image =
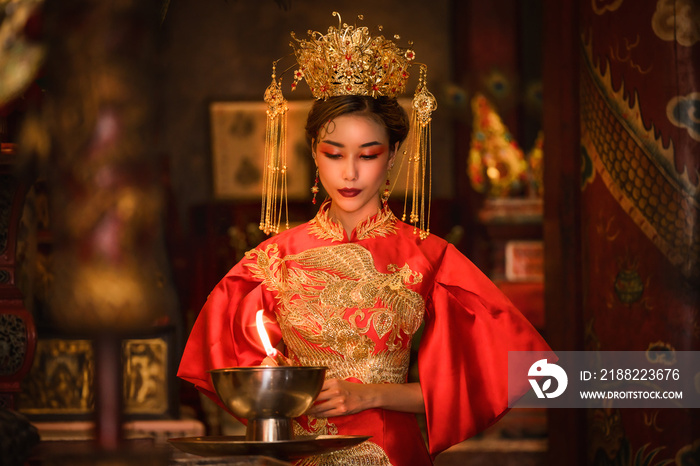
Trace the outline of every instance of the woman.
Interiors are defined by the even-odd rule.
[[[426,465],[441,451],[488,427],[508,409],[507,351],[548,351],[546,343],[509,301],[469,260],[441,238],[417,235],[414,227],[396,219],[380,196],[409,125],[407,115],[393,96],[338,95],[316,100],[305,127],[320,181],[329,197],[313,220],[270,238],[248,253],[222,280],[211,293],[196,322],[184,353],[178,375],[218,402],[205,371],[213,368],[275,364],[266,358],[254,325],[256,310],[264,309],[269,321],[277,323],[267,327],[273,343],[283,343],[285,355],[295,365],[328,366],[325,383],[315,405],[294,424],[296,435],[371,435],[371,439],[355,447],[330,454],[307,458],[302,464],[367,464]],[[418,356],[420,383],[406,383],[412,336],[424,324]],[[429,455],[414,413],[426,412]]]

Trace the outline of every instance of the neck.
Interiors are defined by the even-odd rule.
[[[378,199],[376,205],[373,204],[373,208],[368,208],[352,213],[340,211],[335,208],[335,204],[331,203],[328,213],[330,218],[340,224],[346,232],[348,238],[351,238],[353,230],[363,221],[376,214],[380,208],[381,204]]]

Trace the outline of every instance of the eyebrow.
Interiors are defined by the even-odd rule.
[[[342,148],[346,147],[341,143],[330,140],[323,140],[320,142],[324,143],[337,147]],[[383,144],[377,141],[371,141],[373,142],[368,142],[358,146],[362,148],[380,145],[382,145]]]

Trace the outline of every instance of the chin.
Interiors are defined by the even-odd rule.
[[[340,199],[333,199],[333,202],[337,211],[345,213],[352,213],[356,212],[362,208],[360,204],[347,199],[342,198]]]
[[[338,210],[348,214],[355,214],[366,209],[369,216],[375,213],[376,210],[380,205],[378,201],[375,205],[371,200],[364,200],[353,198],[345,198],[341,197],[337,199],[332,200]]]

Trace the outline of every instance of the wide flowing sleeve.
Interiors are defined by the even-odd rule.
[[[535,329],[490,280],[452,245],[447,245],[436,272],[434,285],[426,304],[425,326],[419,350],[418,363],[421,386],[425,403],[430,452],[433,458],[442,451],[474,435],[494,423],[508,410],[508,351],[550,351],[548,345]],[[518,382],[522,395],[531,387],[526,379]]]
[[[266,355],[258,334],[255,323],[256,312],[260,309],[265,309],[266,329],[274,346],[281,340],[281,333],[273,311],[274,301],[259,278],[254,276],[247,265],[251,260],[243,259],[217,284],[208,297],[196,320],[184,349],[178,372],[179,377],[192,383],[201,391],[221,405],[211,384],[208,370],[221,368],[259,365]]]

